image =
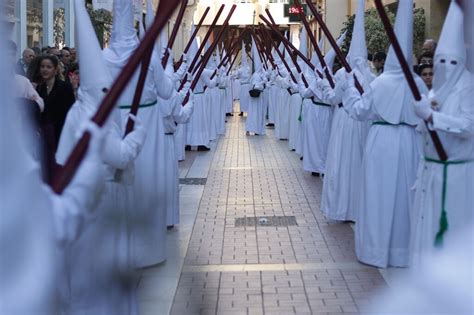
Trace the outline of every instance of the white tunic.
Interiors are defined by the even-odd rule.
[[[275,114],[275,137],[278,139],[289,139],[290,125],[291,116],[290,107],[290,95],[287,89],[289,87],[286,82],[287,78],[278,77],[276,85],[278,88],[276,93]]]
[[[263,82],[259,74],[255,73],[252,78],[252,87],[262,91],[258,97],[249,97],[248,115],[245,126],[247,132],[249,132],[261,135],[265,134],[265,114],[266,110],[264,104]]]
[[[204,70],[198,83],[194,91],[194,100],[195,102],[194,111],[189,121],[187,128],[187,136],[186,145],[195,146],[203,145],[208,147],[211,139],[210,130],[210,104],[207,92],[204,92],[204,86],[214,87],[216,83],[216,77],[211,82],[210,77],[213,73],[209,70]]]
[[[363,174],[361,186],[361,199],[360,206],[357,210],[358,214],[355,234],[356,250],[356,255],[361,262],[383,268],[390,266],[399,267],[408,267],[409,253],[410,221],[409,210],[413,202],[414,193],[410,189],[415,182],[417,164],[419,160],[419,152],[417,148],[417,137],[412,120],[417,124],[412,105],[412,95],[402,76],[395,83],[388,74],[384,74],[372,82],[371,86],[377,94],[373,96],[371,91],[365,90],[364,101],[360,101],[359,94],[355,88],[351,88],[346,91],[343,100],[344,106],[352,116],[362,120],[371,120],[378,122],[370,127],[367,138],[363,158]],[[388,100],[385,97],[388,87],[395,89],[398,93],[397,98]],[[426,91],[424,83],[417,79],[417,84],[421,91]],[[386,123],[386,119],[392,120],[392,125]]]
[[[440,163],[437,153],[424,125],[420,125],[419,129],[423,134],[423,156],[420,161],[412,219],[413,217],[411,244],[412,263],[416,266],[425,263],[422,259],[426,253],[433,249],[435,242],[435,238],[440,228],[440,218],[442,210],[443,200],[448,224],[448,228],[443,237],[443,249],[451,246],[450,236],[473,221],[474,189],[474,108],[473,104],[474,96],[474,80],[472,75],[466,71],[455,86],[447,98],[447,101],[439,106],[439,112],[434,112],[432,128],[437,131],[448,157],[449,164]],[[446,188],[446,194],[443,199],[443,184]]]
[[[321,173],[325,173],[325,168],[327,152],[332,120],[332,109],[330,105],[319,101],[314,105],[312,98],[303,98],[304,113],[302,118],[303,120],[303,167],[305,171]]]

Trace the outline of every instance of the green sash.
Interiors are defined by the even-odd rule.
[[[141,104],[140,103],[139,108],[144,108],[153,106],[157,104],[157,100],[154,101],[149,103]],[[119,109],[131,109],[132,105],[119,105]]]
[[[443,181],[442,185],[441,208],[441,214],[439,224],[439,229],[436,235],[435,240],[435,247],[441,247],[443,243],[443,237],[444,233],[448,230],[448,223],[446,207],[447,184],[448,168],[449,165],[457,165],[469,163],[474,161],[474,160],[463,160],[443,161],[427,157],[424,157],[425,161],[430,163],[434,163],[443,165]]]

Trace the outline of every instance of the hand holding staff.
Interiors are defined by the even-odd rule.
[[[180,58],[175,67],[175,70],[179,69],[183,61],[183,55],[187,54],[197,34],[197,33],[202,25],[210,9],[210,7],[207,7],[194,31],[189,40]]]
[[[402,69],[411,91],[416,101],[421,101],[421,95],[415,81],[409,66],[404,56],[398,40],[387,16],[382,3],[381,0],[375,0],[376,8],[382,21],[387,34],[390,40],[391,44],[398,59]],[[425,120],[425,124],[432,140],[438,155],[441,161],[447,161],[448,157],[439,137],[436,131],[431,130],[428,128],[428,124]]]
[[[236,7],[235,3],[231,8],[231,9],[225,21],[224,20],[223,26],[218,34],[217,38],[216,39],[211,45],[209,49],[210,53],[205,55],[204,60],[201,65],[191,84],[190,90],[193,92],[205,67],[207,63],[212,55],[212,52],[216,47],[225,29],[228,25],[229,21],[233,14],[236,8]],[[189,91],[188,91],[182,103],[182,107],[183,105],[184,107],[189,100]]]
[[[321,16],[311,1],[306,2],[312,12],[318,23],[322,29],[339,59],[341,63],[347,72],[351,72],[352,69],[346,59],[336,42],[336,41],[330,32],[327,26],[324,22]],[[361,95],[364,93],[363,89],[360,83],[355,76],[355,85]]]
[[[161,0],[159,4],[159,10],[160,14],[156,15],[155,19],[152,25],[145,35],[142,41],[132,55],[127,63],[102,101],[97,111],[92,118],[92,122],[96,123],[100,128],[104,125],[107,119],[114,108],[118,99],[130,80],[141,61],[149,50],[153,48],[154,43],[157,37],[176,7],[176,2],[169,0]],[[52,189],[56,194],[61,194],[73,178],[76,172],[87,152],[91,135],[89,132],[85,132],[74,148],[61,171],[57,173],[52,182]]]

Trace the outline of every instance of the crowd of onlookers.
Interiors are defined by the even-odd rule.
[[[74,48],[65,47],[60,50],[54,47],[48,47],[41,50],[28,48],[23,51],[20,59],[16,62],[17,46],[13,41],[8,41],[6,46],[12,62],[16,89],[16,96],[24,113],[30,122],[35,125],[35,135],[37,139],[31,144],[37,146],[38,159],[43,162],[44,178],[48,182],[57,167],[54,157],[61,133],[68,111],[75,102],[77,89],[79,85],[79,69],[76,60],[76,52]]]
[[[420,76],[430,90],[431,90],[432,86],[433,74],[434,76],[433,68],[433,64],[434,54],[437,46],[436,42],[432,39],[426,39],[422,47],[420,55],[415,59],[416,63],[414,66],[414,72]],[[387,56],[385,52],[378,52],[373,55],[369,55],[369,60],[371,63],[371,68],[373,73],[377,76],[382,73],[384,68],[385,60]]]

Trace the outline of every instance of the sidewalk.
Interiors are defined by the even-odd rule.
[[[140,307],[143,314],[168,314],[170,307],[172,314],[316,314],[358,313],[373,300],[375,292],[387,285],[377,269],[358,263],[354,254],[353,231],[348,224],[328,224],[319,209],[322,184],[321,179],[303,171],[298,156],[289,150],[287,142],[274,139],[272,130],[267,130],[267,136],[245,136],[244,124],[245,118],[235,116],[228,119],[227,134],[219,140],[211,152],[203,153],[192,152],[185,164],[180,165],[182,178],[192,178],[193,185],[182,185],[182,197],[182,212],[187,215],[168,242],[171,248],[179,248],[179,254],[172,257],[162,266],[145,270],[139,289]],[[204,186],[194,185],[205,182]],[[177,276],[180,272],[179,284]]]

